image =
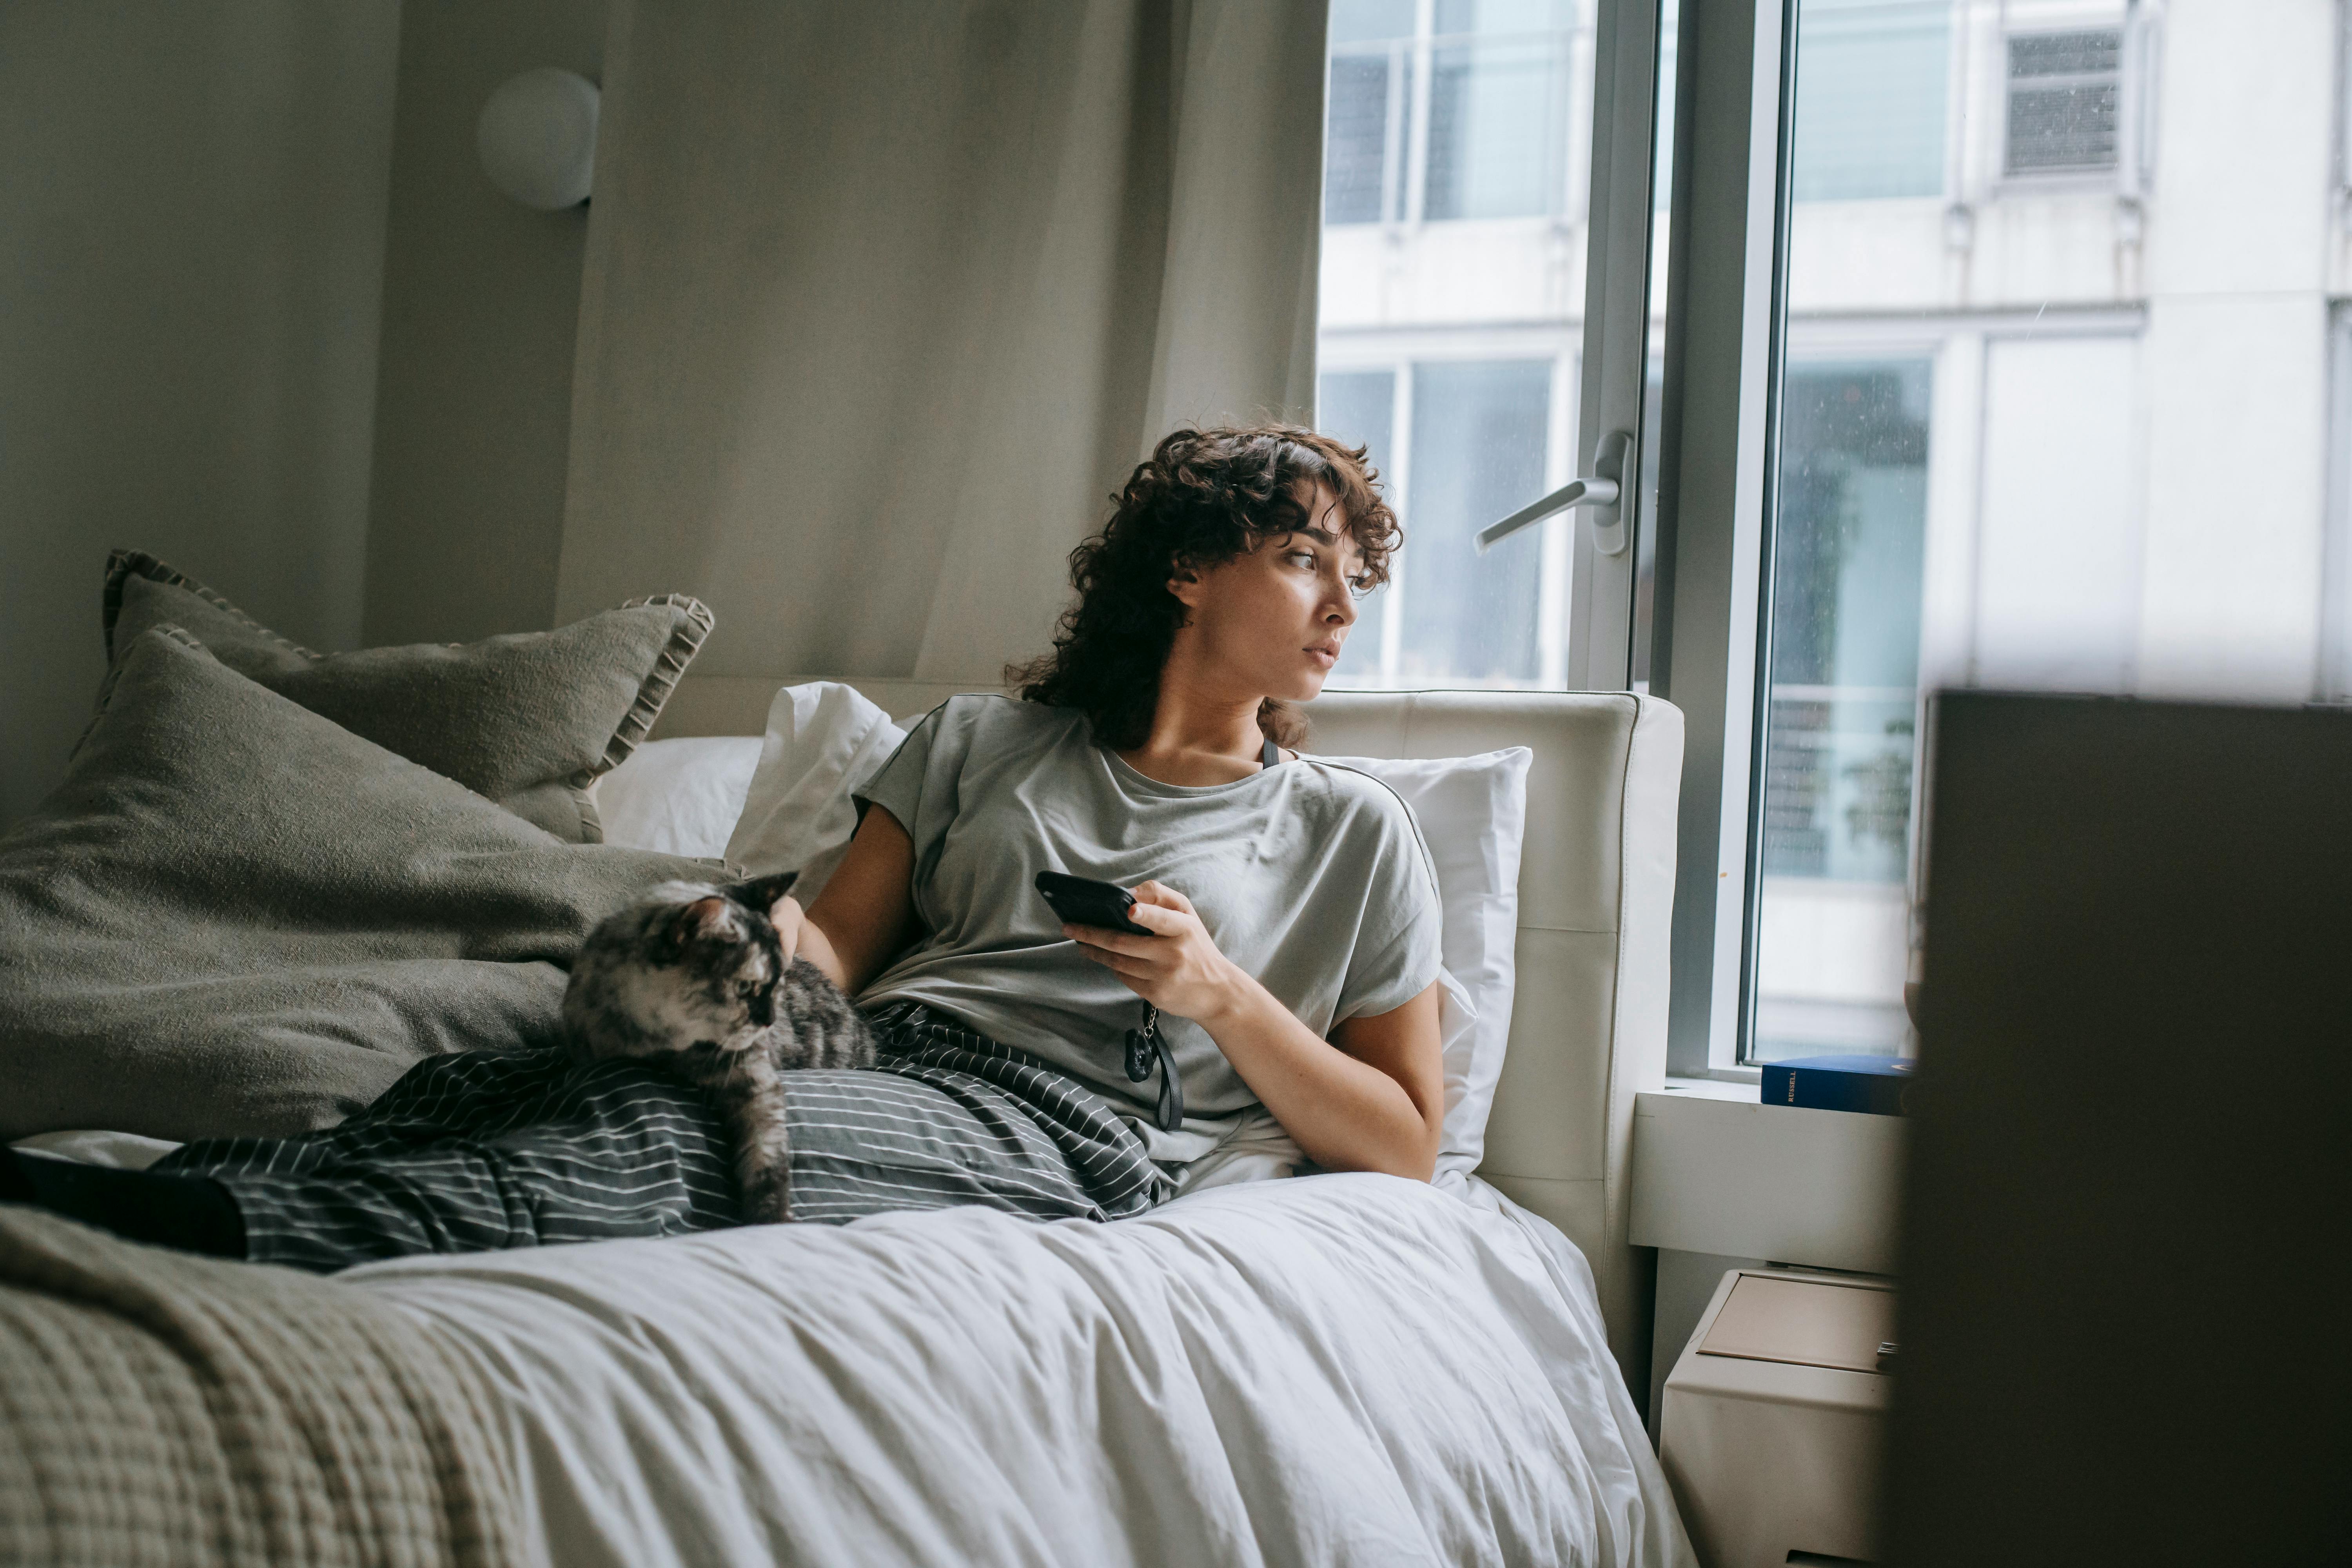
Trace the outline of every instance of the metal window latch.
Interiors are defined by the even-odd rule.
[[[1595,475],[1579,478],[1481,531],[1475,537],[1476,552],[1484,554],[1498,541],[1559,512],[1576,508],[1592,508],[1594,546],[1602,555],[1616,556],[1625,550],[1628,541],[1622,499],[1627,480],[1625,468],[1633,448],[1633,435],[1618,429],[1602,437],[1594,457]]]

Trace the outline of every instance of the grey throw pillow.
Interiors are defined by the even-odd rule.
[[[625,758],[646,733],[714,622],[709,610],[690,596],[667,595],[637,601],[549,632],[509,635],[465,645],[417,645],[322,655],[296,645],[252,619],[218,594],[144,552],[116,550],[108,560],[102,620],[110,663],[142,632],[160,624],[183,626],[226,665],[353,732],[457,781],[568,841],[601,842],[602,831],[588,785]]]
[[[157,627],[124,641],[93,721],[57,792],[0,839],[0,1141],[68,1128],[109,1128],[170,1139],[288,1134],[332,1123],[372,1101],[414,1063],[433,1053],[555,1043],[566,966],[594,923],[659,880],[707,872],[707,863],[608,846],[566,845],[439,774],[364,740],[226,668],[179,628]]]

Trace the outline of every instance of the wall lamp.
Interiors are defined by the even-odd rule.
[[[519,204],[545,212],[575,207],[590,198],[600,106],[599,88],[575,72],[545,67],[518,75],[497,88],[485,103],[478,125],[478,150],[486,175],[498,189]]]

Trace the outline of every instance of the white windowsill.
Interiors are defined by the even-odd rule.
[[[1712,1100],[1758,1101],[1760,1091],[1760,1068],[1727,1068],[1723,1077],[1669,1075],[1665,1079],[1663,1092]]]
[[[1636,1098],[1633,1135],[1631,1239],[1637,1245],[1877,1274],[1892,1274],[1896,1255],[1896,1213],[1905,1125],[1902,1118],[1761,1104],[1756,1086],[1685,1078]]]

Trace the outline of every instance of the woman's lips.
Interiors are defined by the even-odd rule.
[[[1329,669],[1334,666],[1339,652],[1336,647],[1318,646],[1308,647],[1305,651],[1314,658],[1321,668]]]

